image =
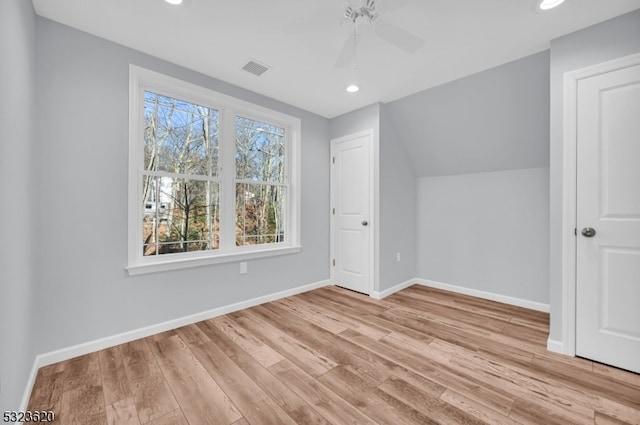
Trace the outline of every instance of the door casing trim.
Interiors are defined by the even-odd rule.
[[[563,183],[562,194],[563,198],[562,245],[562,295],[563,299],[562,322],[563,335],[562,342],[557,348],[562,347],[562,353],[567,355],[576,356],[576,304],[577,284],[576,277],[577,257],[576,252],[577,204],[577,89],[579,81],[588,78],[640,64],[640,53],[634,54],[565,73],[563,81]]]

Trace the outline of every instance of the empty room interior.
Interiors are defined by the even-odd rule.
[[[116,424],[640,424],[640,73],[640,0],[273,0],[1,0],[0,11],[0,171],[3,183],[0,270],[0,412],[5,423]]]

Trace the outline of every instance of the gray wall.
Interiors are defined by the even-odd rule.
[[[549,241],[548,210],[549,201],[548,192],[548,167],[423,178],[418,179],[418,200],[417,249],[418,257],[417,276],[434,281],[544,304],[549,302],[548,269],[548,245]]]
[[[399,130],[416,173],[420,177],[463,174],[478,172],[543,167],[549,165],[549,51],[544,51],[395,101],[386,105],[388,112]]]
[[[369,129],[374,129],[374,148],[377,152],[375,165],[377,178],[375,183],[376,191],[375,207],[377,219],[374,227],[376,232],[375,243],[375,262],[374,291],[382,292],[415,277],[415,249],[416,245],[415,232],[416,195],[415,188],[416,181],[412,166],[404,146],[385,105],[375,104],[331,119],[331,139],[337,138]],[[399,251],[401,255],[401,262],[396,261],[396,255]]]
[[[410,159],[400,137],[401,132],[395,125],[389,114],[387,105],[382,105],[380,119],[380,188],[379,192],[380,202],[380,243],[379,256],[380,270],[379,291],[382,292],[394,286],[407,281],[416,277],[416,176]],[[400,262],[396,257],[396,253],[400,253]]]
[[[557,39],[551,42],[551,88],[550,111],[551,120],[550,135],[550,259],[550,286],[551,328],[550,339],[562,342],[562,315],[563,311],[562,288],[562,216],[563,146],[563,74],[572,71],[602,62],[640,52],[640,9],[635,11]]]
[[[31,171],[35,173],[35,194],[39,207],[37,211],[38,232],[36,280],[39,284],[37,301],[34,309],[37,313],[36,352],[42,353],[113,335],[327,279],[329,275],[329,166],[329,123],[326,119],[87,34],[38,17],[37,28],[37,156]],[[211,266],[131,277],[126,275],[127,244],[128,85],[129,62],[298,117],[302,120],[302,253],[248,262],[248,274],[240,276],[238,263]]]
[[[549,300],[548,271],[548,218],[549,52],[545,51],[416,94],[385,105],[390,121],[394,123],[417,176],[415,237],[416,245],[416,277],[433,281],[546,304]],[[536,232],[524,232],[529,227],[536,228]]]
[[[362,131],[372,129],[374,132],[374,145],[378,146],[380,135],[380,112],[381,104],[376,103],[334,118],[330,120],[330,139],[334,139],[356,133]]]
[[[35,226],[33,219],[32,147],[35,116],[33,87],[35,63],[34,49],[35,31],[35,18],[31,2],[22,0],[2,0],[0,4],[0,127],[0,179],[3,188],[0,221],[2,225],[0,248],[0,412],[18,409],[35,356],[32,341],[32,313],[34,309],[33,250],[35,245],[32,231]]]

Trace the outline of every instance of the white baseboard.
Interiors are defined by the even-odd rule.
[[[440,289],[472,296],[508,304],[542,312],[550,313],[550,306],[546,304],[518,298],[506,296],[494,293],[458,286],[434,281],[416,278],[412,282],[433,288]]]
[[[259,297],[180,318],[114,335],[46,353],[37,355],[34,362],[21,403],[21,410],[25,412],[36,377],[39,368],[86,354],[118,345],[205,320],[290,296],[326,286],[331,285],[330,280],[326,280]]]
[[[547,341],[547,350],[553,352],[561,354],[565,354],[564,350],[564,346],[563,342],[555,340],[554,340],[550,338]]]
[[[414,278],[394,286],[381,292],[375,291],[370,295],[373,298],[378,299],[382,299],[394,293],[404,289],[412,285],[417,284]]]

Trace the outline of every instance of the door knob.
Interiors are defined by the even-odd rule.
[[[364,226],[367,226],[368,225],[368,221],[365,220],[360,223]]]
[[[592,228],[588,227],[586,227],[582,229],[581,234],[586,237],[592,237],[596,234],[596,230]]]

